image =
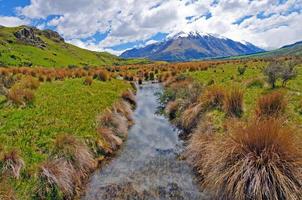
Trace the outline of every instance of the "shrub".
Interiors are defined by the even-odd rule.
[[[293,129],[281,125],[284,123],[274,119],[268,119],[266,120],[252,120],[247,124],[239,124],[230,129],[229,133],[223,136],[216,136],[214,140],[206,146],[206,153],[202,156],[202,160],[196,161],[202,163],[200,172],[204,178],[202,185],[205,189],[214,193],[215,199],[223,199],[227,200],[238,199],[246,200],[253,199],[265,200],[269,199],[273,200],[282,199],[302,199],[302,173],[302,165],[301,142],[300,138],[297,138],[298,134]]]
[[[92,154],[86,144],[85,144],[73,136],[68,134],[61,134],[56,137],[54,145],[54,149],[53,153],[56,157],[63,158],[76,169],[76,177],[84,178],[88,176],[89,172],[90,172],[96,167],[96,163]]]
[[[282,65],[280,63],[276,62],[271,62],[264,70],[264,75],[268,76],[267,77],[267,79],[268,83],[273,87],[271,88],[275,88],[275,84],[278,78],[279,78],[282,71]]]
[[[92,77],[87,77],[85,78],[83,83],[85,84],[83,85],[90,85],[88,86],[92,85],[93,81]]]
[[[232,89],[231,90],[231,91],[227,93],[226,94],[224,102],[224,107],[227,114],[232,117],[240,117],[243,111],[243,92],[240,88],[236,87]]]
[[[3,157],[0,162],[2,163],[2,167],[0,168],[2,172],[2,173],[6,173],[13,176],[14,178],[19,179],[21,170],[25,165],[24,161],[23,160],[20,156],[18,152],[16,150],[12,150],[12,151],[5,153],[4,153]]]
[[[17,86],[13,86],[10,90],[8,90],[7,96],[7,100],[12,103],[16,105],[25,106],[28,104],[32,103],[35,97],[34,93],[32,90],[28,89],[21,88]]]
[[[70,198],[74,192],[74,182],[75,176],[74,178],[75,171],[71,165],[64,159],[63,158],[51,160],[45,162],[41,165],[38,173],[39,183],[36,190],[37,190],[36,195],[38,199],[64,199],[64,197]]]
[[[237,69],[237,70],[239,74],[239,75],[243,75],[244,74],[246,70],[246,66],[240,67],[240,65]]]
[[[285,99],[284,94],[278,91],[277,91],[269,94],[267,94],[259,98],[257,102],[256,111],[256,115],[259,117],[277,117],[283,114],[285,111],[287,105],[287,101]]]
[[[282,85],[283,87],[286,86],[287,82],[290,80],[295,78],[296,76],[297,78],[297,71],[295,69],[296,63],[292,62],[288,63],[287,65],[283,66],[282,75],[281,73]]]

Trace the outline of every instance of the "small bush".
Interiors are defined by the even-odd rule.
[[[240,65],[237,69],[237,70],[239,74],[240,75],[244,75],[245,72],[247,67],[246,66],[240,67]]]
[[[273,62],[269,64],[264,70],[264,75],[268,76],[267,77],[267,79],[268,83],[273,87],[271,88],[275,88],[276,81],[277,81],[280,76],[281,73],[283,69],[282,70],[282,65],[280,63],[276,62]]]
[[[243,92],[240,88],[236,87],[232,89],[231,90],[231,91],[226,94],[224,103],[224,107],[227,114],[232,117],[239,117],[242,115],[243,109]]]
[[[224,199],[228,200],[239,199],[245,200],[249,199],[266,200],[270,199],[274,200],[281,199],[302,199],[302,165],[301,138],[297,138],[300,133],[295,132],[293,128],[282,126],[283,122],[273,119],[265,120],[252,120],[247,124],[238,124],[230,129],[229,133],[223,136],[217,135],[213,141],[206,145],[206,153],[202,156],[202,160],[196,160],[195,163],[202,163],[200,172],[204,178],[201,185],[207,190],[213,192],[215,199]]]
[[[286,101],[283,93],[277,91],[272,93],[271,93],[263,96],[258,99],[256,109],[256,115],[259,117],[277,117],[283,114],[285,111],[287,105],[287,101]]]

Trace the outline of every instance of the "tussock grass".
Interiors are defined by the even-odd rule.
[[[206,109],[213,108],[222,108],[225,99],[226,93],[224,88],[220,86],[216,85],[211,85],[213,86],[209,86],[201,96],[199,100],[200,101],[201,101],[203,105]]]
[[[202,186],[213,193],[216,199],[222,199],[226,200],[231,199],[245,200],[249,199],[266,200],[290,199],[297,200],[302,198],[302,162],[301,141],[296,130],[289,127],[283,126],[282,122],[275,119],[267,119],[263,120],[252,120],[247,124],[238,124],[230,129],[230,131],[225,136],[218,136],[210,143],[206,145],[206,153],[202,156],[201,160],[194,162],[200,165],[200,172],[204,178]]]
[[[94,156],[86,144],[81,141],[75,137],[69,134],[61,134],[56,137],[54,144],[54,151],[53,153],[56,157],[63,158],[76,169],[76,177],[85,178],[87,177],[92,170],[96,168],[96,163],[94,159]]]
[[[108,144],[109,143],[111,150],[115,151],[116,150],[121,146],[123,142],[122,139],[115,135],[115,134],[112,129],[105,127],[101,127],[97,129],[98,133],[102,135],[102,136],[105,140]]]
[[[47,161],[42,164],[39,171],[37,175],[39,178],[39,183],[36,194],[37,198],[46,199],[63,199],[64,197],[68,199],[73,195],[74,191],[74,180],[76,179],[75,174],[75,170],[70,163],[65,160],[61,158]]]
[[[128,121],[130,127],[133,123],[134,123],[132,115],[133,115],[133,112],[130,104],[127,102],[123,100],[121,101],[116,102],[113,106],[113,111],[120,114],[120,115],[125,116]]]
[[[90,86],[91,84],[92,86],[93,81],[92,77],[88,76],[84,79],[84,80],[83,84],[86,85]]]
[[[24,168],[25,164],[23,160],[20,156],[18,151],[16,150],[12,150],[3,154],[3,158],[1,158],[0,163],[1,165],[0,172],[7,175],[12,176],[17,179],[19,179],[22,168]]]
[[[187,108],[182,114],[180,120],[181,127],[183,128],[185,132],[189,132],[196,127],[199,120],[204,111],[204,109],[202,103],[197,103]]]
[[[15,193],[12,187],[8,182],[6,179],[0,177],[0,199],[3,200],[17,200],[16,195],[15,197]]]
[[[242,115],[243,111],[243,94],[244,94],[243,90],[238,87],[234,87],[228,92],[226,94],[224,102],[224,109],[228,116],[235,117],[239,117]]]
[[[26,88],[22,88],[17,85],[15,86],[14,86],[10,89],[8,91],[7,95],[6,95],[8,102],[12,103],[12,104],[20,106],[25,106],[33,102],[35,97],[34,92],[31,90]]]
[[[131,91],[133,90],[128,89],[127,91],[122,94],[122,98],[133,106],[135,107],[136,105],[136,98],[133,92]]]
[[[257,102],[256,108],[255,113],[256,111],[256,116],[261,117],[276,117],[280,116],[285,112],[287,104],[287,100],[285,99],[285,95],[283,92],[277,91],[275,91],[273,92],[260,97]]]
[[[166,106],[165,108],[165,112],[169,117],[169,119],[173,119],[175,118],[180,105],[180,104],[179,100],[174,100],[176,101],[169,101]]]

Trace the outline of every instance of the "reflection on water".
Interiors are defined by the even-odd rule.
[[[157,96],[154,94],[160,92],[162,88],[159,84],[149,84],[141,87],[138,91],[137,95],[138,105],[134,116],[135,124],[129,131],[128,139],[123,148],[115,158],[107,165],[93,175],[87,186],[86,194],[82,199],[88,200],[135,199],[139,200],[144,199],[148,200],[159,199],[165,200],[168,199],[207,199],[199,190],[191,168],[185,162],[178,159],[178,154],[181,150],[182,146],[182,142],[178,137],[178,132],[170,123],[167,119],[162,116],[155,114],[158,106]]]

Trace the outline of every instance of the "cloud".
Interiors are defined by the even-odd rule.
[[[34,20],[45,20],[43,24],[54,28],[68,40],[81,47],[98,50],[107,50],[114,46],[131,42],[141,43],[143,41],[153,41],[149,38],[159,32],[171,34],[183,31],[198,31],[217,34],[239,41],[248,41],[265,48],[276,48],[302,39],[301,18],[302,0],[290,0],[286,1],[274,0],[263,0],[259,1],[241,0],[168,0],[116,0],[112,1],[96,0],[78,0],[75,4],[73,0],[32,0],[30,5],[17,9],[19,15]],[[92,42],[84,39],[92,37],[97,33],[108,33],[108,35],[104,40]],[[50,16],[57,16],[48,21],[46,20]],[[234,22],[243,19],[239,24]],[[285,38],[283,34],[287,34]]]
[[[8,27],[13,27],[22,25],[26,25],[30,23],[30,21],[18,18],[19,17],[5,16],[0,16],[0,25]]]

